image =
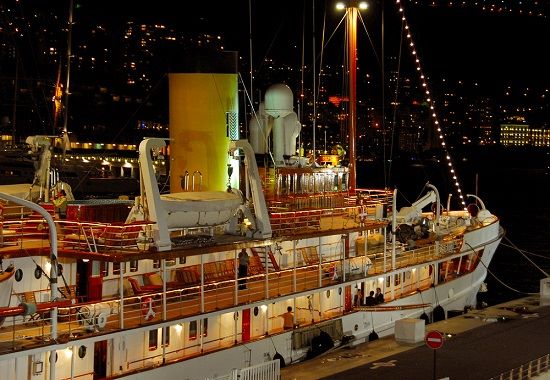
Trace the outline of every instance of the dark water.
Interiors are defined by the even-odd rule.
[[[489,273],[486,280],[489,292],[486,296],[487,303],[491,305],[525,296],[528,293],[539,292],[540,279],[547,277],[516,249],[512,245],[526,252],[526,256],[547,273],[550,273],[550,176],[547,172],[548,161],[544,152],[508,151],[495,149],[486,151],[468,152],[459,153],[456,168],[464,194],[475,193],[483,200],[488,210],[501,218],[501,225],[506,230],[506,234],[489,267]],[[434,160],[419,160],[404,159],[394,162],[394,172],[387,183],[398,188],[398,207],[414,201],[425,192],[424,185],[428,181],[437,187],[440,192],[442,203],[446,203],[447,195],[451,190],[448,168]],[[379,176],[381,166],[371,163],[358,163],[358,187],[384,186],[383,176]]]

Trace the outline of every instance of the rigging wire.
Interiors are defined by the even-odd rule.
[[[397,63],[396,80],[395,84],[394,103],[391,130],[390,156],[389,165],[387,172],[388,178],[388,183],[391,182],[391,175],[393,159],[393,155],[395,132],[396,128],[397,112],[398,96],[400,87],[399,86],[401,65],[402,51],[403,42],[404,26],[404,22],[402,19],[401,26],[401,35]],[[386,176],[386,170],[384,170],[384,176]],[[384,165],[387,163],[384,161]]]
[[[119,130],[115,136],[113,137],[112,142],[114,144],[123,131],[127,128],[131,120],[136,116],[140,109],[146,105],[153,94],[160,85],[164,79],[167,75],[165,72],[149,92],[144,100],[134,111],[127,120],[125,124]]]
[[[517,289],[516,289],[505,283],[496,276],[486,265],[481,259],[480,261],[487,271],[493,278],[503,286],[510,290],[515,292],[519,294],[530,295],[537,295],[540,293],[524,292]]]
[[[382,118],[381,122],[382,126],[383,146],[383,164],[384,188],[388,189],[388,180],[386,176],[386,172],[385,168],[386,162],[386,128],[385,105],[385,87],[386,83],[385,74],[385,62],[384,58],[385,54],[385,27],[384,4],[384,0],[382,0],[381,3],[381,78],[381,95]],[[390,146],[390,150],[392,149]],[[391,154],[390,157],[391,160]]]
[[[243,90],[248,101],[251,102],[251,99],[244,83],[241,73],[238,73],[238,77],[240,81],[243,86]],[[259,118],[256,111],[253,106],[251,107],[253,116],[256,120],[258,124],[258,125],[262,125],[260,122]],[[269,145],[268,137],[262,127],[260,130],[264,138],[264,140],[266,144],[266,146],[270,146]],[[268,149],[268,154],[274,166],[276,166],[274,158],[270,149]]]
[[[24,22],[20,23],[26,28],[24,34],[28,39],[29,47],[24,49],[20,45],[15,37],[16,29],[10,30],[13,24],[7,17],[10,12],[6,11],[2,2],[0,2],[0,25],[5,35],[10,39],[15,51],[15,59],[17,67],[21,69],[22,74],[14,78],[14,82],[21,77],[33,83],[41,81],[41,77],[34,47],[35,45],[30,38],[32,34],[27,27],[31,24],[26,21],[26,17],[23,8],[22,2],[18,2],[20,16]],[[31,93],[31,101],[42,129],[42,133],[46,133],[45,128],[46,123],[42,114],[44,109],[50,124],[54,122],[49,107],[40,107],[33,93]],[[35,73],[35,78],[27,78],[27,71],[23,62],[20,51],[25,51],[29,53],[32,61],[32,66]],[[48,98],[43,90],[48,86],[39,86],[43,100],[43,104],[48,104]],[[14,115],[17,106],[15,97],[14,99]],[[15,123],[15,118],[11,123]],[[11,125],[15,128],[15,124]]]
[[[547,277],[550,277],[550,275],[545,271],[541,268],[529,258],[524,253],[521,249],[520,249],[506,237],[505,236],[505,240],[509,242],[512,247],[516,250],[536,268]]]
[[[519,248],[512,244],[509,245],[509,244],[502,243],[499,245],[509,248],[517,249],[520,252],[532,256],[544,259],[550,260],[550,257],[548,256],[537,254],[524,250],[519,249]],[[506,237],[505,239],[509,241],[508,237],[507,239]]]
[[[317,97],[320,97],[321,80],[323,68],[323,62],[325,43],[324,45],[326,26],[326,19],[327,15],[326,11],[327,7],[325,5],[325,9],[323,19],[322,37],[321,40],[321,50],[319,60],[319,70],[317,86],[316,85],[317,91]]]
[[[479,261],[484,267],[489,274],[498,282],[503,286],[510,290],[511,290],[519,294],[530,295],[537,295],[540,293],[536,293],[524,292],[514,288],[504,282],[493,273],[483,261],[480,256]],[[478,254],[470,244],[466,242],[464,242],[476,256],[479,256]]]
[[[313,146],[313,162],[317,161],[316,160],[316,132],[317,110],[317,99],[316,76],[316,60],[315,43],[316,45],[315,36],[315,0],[312,0],[312,56],[313,60],[312,64],[313,74],[313,113],[312,124]]]
[[[73,21],[73,0],[70,0],[69,16],[68,23],[67,51],[66,74],[66,84],[65,93],[64,116],[63,133],[66,134],[67,133],[68,119],[68,107],[70,94],[70,77],[71,65],[72,51],[71,53],[72,45],[72,30],[74,22]],[[65,155],[65,148],[64,153]]]
[[[251,102],[253,106],[253,54],[252,33],[252,7],[251,0],[248,1],[249,15],[249,52],[250,58],[249,56],[250,62],[250,84]],[[248,129],[248,125],[245,117],[245,124],[247,129]]]
[[[302,37],[301,60],[301,68],[300,91],[300,95],[298,101],[298,117],[301,123],[303,118],[303,111],[304,89],[304,82],[305,60],[305,8],[306,4],[304,0],[303,4],[302,17]],[[301,147],[302,129],[300,129],[299,140],[299,148]]]
[[[264,55],[256,72],[258,77],[260,76],[262,70],[264,65],[267,61],[267,57],[271,50],[274,44],[278,37],[278,36],[282,29],[286,21],[283,17],[283,21],[279,24],[279,26],[274,35]]]

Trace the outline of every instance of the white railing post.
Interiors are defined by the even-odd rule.
[[[57,230],[52,216],[42,207],[32,202],[4,193],[0,193],[0,198],[1,198],[28,208],[40,214],[48,224],[50,237],[50,259],[51,263],[50,278],[51,301],[55,301],[58,296],[57,273]],[[57,306],[54,306],[51,311],[51,338],[54,343],[57,339],[58,329],[57,320],[58,310]],[[49,371],[50,375],[50,379],[56,379],[55,362],[56,364],[56,349],[51,349],[49,361],[50,366]]]

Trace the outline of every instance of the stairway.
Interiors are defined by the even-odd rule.
[[[267,267],[268,273],[278,272],[280,269],[279,265],[272,251],[270,246],[251,248],[251,253],[252,251],[253,256],[258,257],[263,261],[264,267]],[[266,252],[267,254],[267,261],[266,258]]]

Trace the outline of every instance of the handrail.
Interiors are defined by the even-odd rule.
[[[536,376],[550,371],[550,353],[543,356],[533,360],[525,364],[502,373],[488,380],[515,380],[530,379]]]
[[[51,266],[50,277],[51,299],[54,300],[57,298],[57,233],[53,217],[42,207],[32,202],[4,193],[0,193],[0,197],[14,203],[25,206],[41,215],[46,221],[49,227],[51,251],[50,252],[50,258]],[[53,307],[51,314],[52,319],[51,334],[53,340],[57,340],[57,307]],[[55,350],[50,353],[50,378],[55,378]]]

